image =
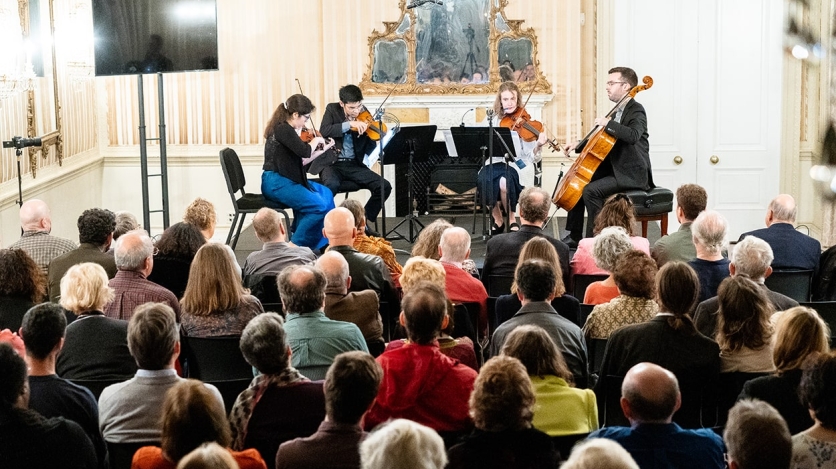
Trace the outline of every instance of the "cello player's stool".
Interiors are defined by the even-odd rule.
[[[639,190],[626,191],[626,194],[633,202],[636,220],[642,223],[642,237],[647,238],[648,224],[649,221],[660,221],[661,236],[667,235],[668,223],[668,214],[672,211],[673,205],[673,194],[670,190],[660,187],[655,187],[647,191]]]

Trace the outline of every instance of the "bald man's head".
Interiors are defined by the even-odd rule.
[[[21,226],[24,231],[51,231],[51,220],[50,211],[46,203],[38,199],[32,199],[23,203],[20,209],[19,214]]]
[[[631,368],[626,374],[622,384],[622,390],[621,407],[626,417],[633,423],[670,423],[673,415],[679,408],[681,402],[681,398],[677,379],[671,372],[657,365],[650,363],[639,363]]]
[[[317,260],[315,265],[324,273],[327,280],[327,286],[329,290],[335,289],[345,294],[350,286],[349,269],[348,264],[343,255],[335,251],[328,251]]]
[[[328,239],[330,246],[351,246],[357,233],[353,214],[347,209],[343,207],[337,207],[328,212],[324,220],[323,234]]]
[[[439,244],[441,257],[440,260],[442,261],[459,263],[464,261],[470,253],[471,238],[469,233],[464,228],[458,227],[446,228],[442,234]]]
[[[773,223],[795,223],[797,211],[794,198],[788,194],[780,194],[770,202],[769,208],[767,214],[766,223],[768,227]]]

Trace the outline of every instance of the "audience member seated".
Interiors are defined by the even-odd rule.
[[[821,254],[818,267],[812,281],[812,286],[811,297],[812,301],[836,301],[836,245],[829,248]]]
[[[816,270],[821,252],[821,245],[819,241],[796,230],[794,225],[797,211],[795,200],[789,194],[780,194],[770,202],[766,215],[765,222],[767,227],[742,234],[739,241],[749,236],[755,236],[767,242],[771,247],[775,256],[771,265],[774,270]]]
[[[607,339],[616,330],[624,326],[648,321],[655,316],[659,308],[655,300],[656,295],[654,281],[657,271],[656,265],[649,255],[641,251],[633,250],[620,257],[615,266],[613,273],[613,278],[620,292],[619,296],[606,303],[595,306],[584,324],[583,331],[587,338],[594,338]]]
[[[448,461],[443,439],[432,429],[408,419],[394,419],[383,424],[368,436],[363,442],[360,447],[361,469],[444,469]]]
[[[106,468],[107,449],[99,429],[98,406],[95,397],[88,389],[74,384],[57,376],[55,369],[56,359],[61,350],[66,326],[66,320],[63,308],[53,303],[43,303],[29,310],[24,317],[20,330],[21,334],[25,339],[26,359],[29,369],[29,408],[47,418],[62,417],[79,424],[90,439],[96,451],[99,468]]]
[[[99,467],[93,445],[79,424],[61,417],[47,419],[34,410],[28,409],[29,394],[27,383],[27,366],[24,360],[9,344],[0,343],[0,448],[0,468],[64,468],[95,469]]]
[[[721,372],[735,372],[760,373],[771,372],[775,370],[772,357],[773,349],[771,341],[773,330],[770,320],[772,310],[765,292],[754,281],[742,276],[735,276],[722,281],[718,292],[719,306],[717,341],[720,347]]]
[[[502,350],[502,354],[519,359],[525,367],[532,384],[536,401],[532,423],[535,428],[552,436],[557,436],[588,433],[598,428],[598,411],[595,395],[592,390],[575,388],[573,378],[559,349],[543,328],[533,325],[522,325],[513,330],[508,336]]]
[[[670,261],[677,261],[688,262],[697,257],[691,227],[692,223],[707,206],[707,194],[704,188],[696,184],[684,184],[677,189],[676,194],[677,207],[675,213],[680,226],[676,232],[663,236],[654,243],[652,250],[652,257],[656,260],[658,268]]]
[[[486,285],[491,275],[511,277],[514,273],[522,247],[526,242],[535,237],[542,237],[548,240],[555,248],[558,254],[564,285],[570,284],[570,272],[569,267],[570,251],[568,246],[563,242],[548,235],[543,229],[548,219],[551,206],[551,197],[548,192],[541,188],[530,187],[523,190],[520,194],[519,200],[521,225],[518,231],[501,234],[492,237],[487,241],[482,277]]]
[[[439,350],[444,354],[478,371],[479,367],[475,352],[473,340],[466,336],[455,338],[451,337],[455,329],[455,310],[453,304],[448,300],[446,327],[442,329],[437,341],[439,345]],[[401,277],[402,293],[407,294],[412,288],[424,282],[432,283],[442,289],[446,287],[446,272],[442,264],[438,261],[419,256],[410,258],[406,263]],[[389,342],[385,350],[393,350],[401,347],[410,342],[408,339],[397,339]]]
[[[292,265],[312,264],[317,258],[311,249],[307,247],[293,245],[287,241],[287,232],[278,212],[269,208],[262,208],[255,214],[252,224],[256,236],[263,244],[262,249],[249,254],[242,269],[242,273],[245,286],[252,288],[258,283],[263,276],[278,276],[285,267]]]
[[[440,259],[438,248],[442,233],[448,228],[454,227],[453,225],[445,219],[439,218],[429,224],[420,231],[411,251],[411,256],[416,257],[420,256],[429,259],[436,260]],[[469,258],[462,261],[462,269],[474,276],[479,277],[479,270],[473,260]]]
[[[223,245],[215,243],[208,243],[198,250],[191,267],[187,286],[183,297],[180,302],[181,309],[182,331],[186,336],[197,337],[239,336],[248,322],[257,315],[265,312],[259,300],[253,296],[242,286],[240,276],[236,273],[234,266]]]
[[[330,245],[329,249],[341,253],[348,263],[352,283],[350,291],[374,290],[378,294],[379,300],[388,303],[389,313],[393,316],[399,312],[399,297],[391,275],[383,260],[377,256],[361,253],[353,247],[357,232],[352,214],[347,208],[339,207],[328,212],[324,220],[323,234],[327,238]]]
[[[205,199],[198,197],[186,208],[182,221],[193,225],[199,229],[205,240],[208,243],[212,242],[216,227],[216,212],[213,204]],[[234,252],[230,246],[217,243],[221,246],[223,246],[232,261],[235,269],[240,277],[242,272]]]
[[[440,259],[446,273],[445,287],[446,295],[455,304],[470,303],[478,303],[480,307],[479,324],[474,324],[480,336],[484,336],[488,332],[487,299],[488,295],[482,283],[467,272],[462,267],[462,262],[470,256],[470,248],[471,240],[470,235],[465,229],[458,227],[453,227],[443,231],[438,248]]]
[[[619,259],[633,250],[633,246],[627,233],[621,227],[606,227],[594,239],[593,256],[597,265],[608,272],[609,276],[604,280],[593,282],[586,289],[583,300],[584,304],[596,305],[606,303],[617,297],[620,293],[612,274]]]
[[[697,254],[695,259],[689,261],[689,265],[695,270],[698,276],[700,285],[699,303],[716,295],[719,284],[730,275],[729,268],[730,260],[724,257],[722,251],[726,243],[727,221],[722,215],[712,210],[706,210],[699,215],[692,225],[693,240]]]
[[[559,467],[562,469],[598,469],[602,468],[613,469],[639,469],[639,467],[628,452],[619,444],[611,440],[603,438],[596,438],[592,439],[588,439],[578,444],[573,448],[570,457]]]
[[[167,305],[160,303],[147,303],[137,308],[129,323],[128,332],[128,345],[138,367],[136,375],[129,380],[106,387],[102,392],[99,401],[99,423],[105,440],[114,443],[135,443],[160,441],[161,435],[160,423],[163,416],[164,402],[167,391],[184,380],[177,375],[174,367],[180,352],[180,343],[174,311]],[[214,386],[206,384],[207,389],[223,410],[223,401],[220,393]]]
[[[229,450],[231,439],[229,424],[226,417],[223,404],[218,402],[216,396],[200,381],[190,379],[181,381],[171,387],[165,394],[161,411],[161,446],[148,446],[140,448],[133,456],[132,469],[175,469],[181,459],[204,443],[213,442],[227,449],[241,469],[266,469],[266,464],[256,449],[247,449],[240,452]]]
[[[312,382],[291,366],[291,350],[287,342],[282,317],[275,313],[266,313],[258,316],[248,324],[241,336],[241,350],[246,361],[259,372],[247,389],[239,395],[230,413],[230,423],[232,431],[232,449],[240,451],[246,448],[256,448],[263,457],[269,468],[275,467],[275,456],[279,447],[283,442],[312,435],[326,415],[326,409],[322,382]]]
[[[555,468],[557,456],[549,436],[532,426],[533,409],[535,405],[535,395],[530,382],[527,378],[526,368],[517,359],[507,356],[498,356],[490,359],[482,368],[476,380],[469,404],[476,429],[448,451],[449,469],[466,468],[488,468],[551,469]]]
[[[205,443],[182,458],[175,469],[241,469],[231,452],[214,442]]]
[[[384,372],[379,392],[365,419],[365,428],[370,429],[391,418],[406,418],[430,427],[439,432],[462,432],[470,429],[472,424],[467,405],[477,373],[473,369],[441,353],[436,339],[444,325],[447,309],[447,299],[443,289],[431,283],[422,283],[411,288],[403,299],[400,320],[406,331],[410,342],[402,347],[384,352],[377,360]]]
[[[5,329],[17,331],[20,327],[23,316],[29,309],[44,299],[45,293],[45,278],[33,259],[23,249],[0,249],[0,330]]]
[[[114,291],[114,297],[105,308],[104,312],[107,317],[118,319],[129,320],[137,306],[150,302],[163,303],[172,308],[179,323],[180,315],[180,305],[177,298],[171,291],[148,280],[147,277],[153,268],[153,242],[146,232],[138,230],[129,232],[121,236],[115,243],[114,256],[118,270],[116,276],[110,280],[109,285]]]
[[[366,290],[358,292],[349,292],[351,281],[348,264],[341,254],[329,251],[322,255],[316,262],[316,266],[321,269],[327,280],[325,295],[324,313],[329,319],[353,323],[359,328],[366,342],[368,348],[375,356],[381,354],[385,345],[383,337],[383,325],[379,310],[379,304],[377,294],[371,290]]]
[[[722,469],[726,467],[724,461],[724,447],[722,439],[711,429],[690,430],[681,428],[678,424],[672,422],[672,417],[681,405],[681,397],[677,380],[673,373],[657,365],[649,363],[638,363],[627,372],[622,385],[621,408],[631,427],[606,427],[591,434],[589,438],[609,438],[622,445],[631,455],[641,468],[670,467],[681,469]]]
[[[727,462],[730,469],[789,468],[793,447],[790,433],[786,423],[776,409],[767,403],[759,400],[747,400],[739,401],[730,411],[723,435],[727,450]]]
[[[802,405],[797,391],[802,377],[802,366],[810,356],[829,352],[830,329],[824,321],[813,309],[798,306],[776,315],[773,349],[773,360],[776,372],[772,375],[757,378],[746,382],[738,399],[749,398],[760,399],[775,407],[786,421],[791,433],[796,434],[812,426],[813,421],[806,406]]]
[[[207,242],[199,229],[193,225],[183,222],[178,222],[166,229],[155,243],[155,250],[154,261],[152,270],[147,279],[170,290],[178,299],[183,297],[188,281],[190,268],[197,251]]]
[[[22,339],[16,332],[12,332],[8,329],[0,330],[0,343],[6,343],[12,347],[21,357],[25,357],[26,353],[25,346]]]
[[[796,469],[807,469],[820,468],[831,469],[836,466],[836,352],[827,354],[823,354],[810,361],[805,367],[799,390],[801,401],[808,409],[815,423],[808,429],[792,437],[793,446],[792,467]]]
[[[98,264],[104,268],[108,278],[113,278],[117,271],[114,258],[106,253],[112,243],[112,236],[115,225],[115,215],[109,210],[105,209],[93,208],[84,211],[77,220],[80,244],[78,248],[56,257],[50,262],[48,270],[48,290],[50,302],[58,302],[61,292],[60,285],[63,277],[70,267],[83,262],[90,262]]]
[[[23,249],[35,262],[43,275],[44,289],[48,288],[46,282],[49,264],[53,259],[77,248],[77,244],[70,240],[50,235],[52,226],[50,210],[46,203],[38,199],[32,199],[23,203],[20,208],[19,214],[22,233],[21,238],[8,247],[11,249]]]
[[[593,274],[606,275],[611,272],[597,265],[593,253],[596,238],[605,227],[620,227],[629,235],[633,249],[638,250],[650,255],[649,239],[633,235],[632,226],[636,223],[632,201],[624,194],[619,193],[611,196],[605,202],[595,220],[593,232],[595,237],[581,239],[578,243],[577,250],[572,257],[570,267],[572,275],[584,274],[589,275]]]
[[[531,259],[520,264],[516,270],[515,282],[522,307],[512,318],[500,325],[494,333],[491,342],[491,355],[495,356],[499,354],[509,333],[519,326],[529,324],[541,326],[554,341],[562,353],[573,376],[573,380],[579,388],[586,388],[588,384],[588,362],[586,344],[581,329],[569,320],[559,315],[551,305],[557,283],[557,275],[554,266],[538,259]]]
[[[276,458],[276,469],[325,469],[360,468],[359,444],[367,435],[361,427],[362,418],[369,409],[378,392],[383,373],[379,364],[368,354],[361,352],[347,352],[337,356],[326,376],[324,385],[325,395],[326,418],[320,425],[316,433],[306,438],[299,438],[283,443],[279,448]]]
[[[783,311],[799,305],[797,301],[780,293],[769,290],[764,281],[772,272],[771,264],[773,257],[773,252],[770,246],[764,241],[754,236],[749,236],[735,245],[729,267],[730,276],[744,275],[756,282],[767,295],[774,311]],[[719,306],[719,300],[716,296],[699,303],[694,314],[694,321],[699,331],[708,337],[715,337],[717,330],[717,321]]]
[[[521,250],[518,265],[530,259],[540,259],[555,267],[557,281],[553,299],[551,301],[551,306],[562,316],[575,322],[580,318],[580,306],[578,300],[570,295],[566,294],[566,288],[563,282],[562,272],[559,271],[560,267],[557,252],[549,241],[541,237],[535,237],[526,242]],[[517,284],[512,283],[511,294],[499,296],[495,304],[495,314],[497,325],[504,323],[520,310],[522,304],[517,294]]]
[[[278,286],[286,314],[284,330],[287,334],[287,342],[292,352],[291,363],[295,369],[314,380],[320,380],[324,378],[335,357],[341,353],[351,351],[369,352],[364,337],[357,324],[329,319],[323,311],[325,302],[326,276],[317,266],[290,266],[281,273],[278,279]]]
[[[117,211],[115,214],[115,227],[113,233],[113,238],[111,246],[107,253],[114,256],[114,246],[119,238],[130,231],[139,230],[141,227],[136,217],[131,213],[127,211]]]
[[[686,428],[698,428],[702,426],[700,411],[703,406],[713,409],[720,368],[720,350],[717,344],[697,331],[689,314],[696,301],[699,286],[696,274],[688,264],[677,261],[669,261],[659,271],[655,280],[660,313],[647,322],[624,327],[614,332],[609,338],[601,367],[600,376],[624,376],[631,367],[643,362],[654,363],[672,372],[676,377],[682,393],[682,407],[674,416],[674,421]],[[596,389],[600,409],[606,396],[606,383],[601,378]]]
[[[88,262],[75,265],[70,268],[61,280],[61,306],[78,318],[67,326],[63,348],[57,359],[56,368],[58,375],[68,380],[111,380],[128,379],[137,371],[136,364],[130,353],[127,340],[129,322],[105,317],[102,311],[104,307],[113,297],[112,289],[108,285],[108,278],[106,272],[100,265]]]
[[[354,241],[353,247],[362,253],[378,256],[382,259],[389,270],[395,283],[398,284],[403,268],[398,262],[393,248],[390,242],[378,235],[374,236],[367,234],[367,224],[364,205],[355,199],[347,199],[340,205],[352,212],[355,222],[355,226],[357,230],[357,235]]]

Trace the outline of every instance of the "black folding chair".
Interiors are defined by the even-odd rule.
[[[813,270],[775,270],[770,276],[765,279],[765,285],[771,290],[783,294],[800,302],[808,302],[810,299]]]
[[[589,285],[594,282],[605,280],[609,275],[595,274],[590,275],[584,274],[572,275],[573,290],[572,288],[572,295],[580,301],[584,301],[585,292]]]

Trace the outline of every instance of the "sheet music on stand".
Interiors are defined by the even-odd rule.
[[[452,147],[456,156],[464,156],[472,158],[476,161],[482,161],[482,149],[487,147],[487,143],[489,128],[481,126],[471,126],[469,127],[454,127],[444,132],[445,140],[449,137],[452,142],[447,142],[448,150]],[[518,133],[509,129],[494,127],[493,144],[495,156],[490,160],[494,163],[506,161],[502,155],[507,154],[506,145],[511,151],[510,158],[520,170],[527,165],[518,155],[524,154]]]
[[[376,145],[374,150],[368,155],[364,156],[364,163],[367,167],[371,168],[379,159],[380,145]],[[398,127],[390,127],[387,131],[383,136],[383,145],[384,149],[397,132],[399,130]]]

